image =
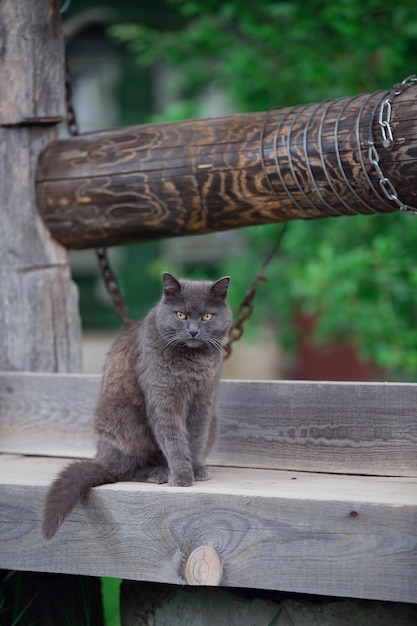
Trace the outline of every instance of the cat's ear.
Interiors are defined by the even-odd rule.
[[[221,299],[225,299],[227,295],[227,292],[230,280],[229,275],[218,280],[211,286],[210,291],[210,295],[215,298]]]
[[[173,276],[167,272],[163,272],[163,292],[165,297],[168,298],[178,297],[181,293],[181,286],[177,279]]]

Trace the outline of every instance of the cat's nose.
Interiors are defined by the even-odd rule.
[[[197,330],[190,330],[189,328],[188,332],[189,334],[192,338],[196,337],[199,331]]]

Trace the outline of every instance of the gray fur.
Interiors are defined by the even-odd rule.
[[[206,480],[210,476],[204,460],[216,441],[217,427],[215,404],[222,360],[223,342],[231,325],[232,315],[226,300],[229,276],[215,282],[207,281],[178,280],[168,273],[163,273],[163,296],[158,305],[142,320],[131,325],[120,334],[111,348],[105,365],[102,386],[95,414],[94,427],[97,443],[97,453],[94,461],[76,462],[65,468],[49,489],[45,506],[42,530],[45,538],[51,538],[77,502],[84,497],[92,486],[122,480],[132,480],[163,483],[176,486],[190,486],[194,480]],[[185,314],[185,319],[178,319],[177,312]],[[202,318],[210,313],[213,317],[207,321]]]

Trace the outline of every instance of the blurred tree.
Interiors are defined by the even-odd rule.
[[[142,66],[161,60],[181,68],[186,115],[198,115],[196,95],[209,83],[221,88],[238,111],[265,110],[272,106],[286,106],[388,88],[415,70],[409,60],[417,57],[417,3],[407,0],[387,3],[383,0],[319,0],[259,1],[255,3],[244,0],[171,0],[183,23],[180,32],[177,19],[174,28],[155,29],[141,24],[128,24],[112,28],[112,35],[127,43]],[[362,216],[291,223],[278,257],[268,270],[269,283],[260,290],[256,308],[257,321],[274,320],[286,345],[294,338],[293,321],[296,311],[320,312],[315,332],[317,342],[326,342],[332,338],[357,345],[361,354],[401,378],[415,375],[417,364],[417,274],[414,257],[417,247],[417,218],[397,213],[389,215]],[[277,232],[275,227],[260,227],[247,230],[249,249],[225,269],[233,275],[232,299],[236,305],[264,251],[270,246]]]
[[[263,110],[271,106],[288,106],[324,98],[334,98],[387,87],[411,73],[409,60],[415,56],[417,49],[417,5],[411,0],[399,0],[393,5],[380,0],[342,0],[336,2],[329,0],[290,0],[286,1],[260,0],[255,3],[248,0],[168,0],[167,5],[175,7],[183,19],[183,26],[179,32],[179,19],[170,21],[175,27],[171,30],[165,21],[164,28],[150,28],[146,23],[121,25],[113,28],[113,34],[127,42],[141,64],[148,65],[156,60],[163,60],[180,67],[188,96],[194,96],[208,83],[222,87],[233,101],[236,110],[245,111]]]

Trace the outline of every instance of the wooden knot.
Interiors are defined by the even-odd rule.
[[[189,585],[196,585],[219,586],[223,572],[223,568],[218,554],[211,546],[199,546],[189,556],[185,569],[185,576],[186,580]]]

